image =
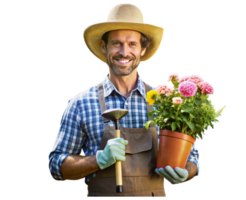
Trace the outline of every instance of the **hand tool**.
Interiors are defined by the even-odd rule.
[[[102,116],[108,119],[109,119],[115,123],[115,136],[116,138],[120,138],[120,132],[119,123],[119,119],[120,119],[128,114],[128,110],[124,109],[109,109],[102,113]],[[116,192],[119,193],[123,192],[122,174],[122,170],[121,161],[117,161],[115,164],[116,170]]]

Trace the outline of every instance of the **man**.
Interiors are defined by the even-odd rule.
[[[88,196],[165,196],[163,185],[163,177],[175,184],[188,180],[198,174],[198,152],[193,146],[185,169],[176,168],[174,169],[168,166],[164,169],[155,169],[158,149],[156,127],[152,126],[147,130],[143,127],[148,119],[147,112],[152,110],[152,106],[146,105],[146,92],[152,89],[148,85],[142,82],[137,72],[137,67],[141,61],[149,59],[157,50],[161,41],[163,29],[152,25],[144,24],[141,11],[135,6],[127,4],[115,6],[111,11],[108,18],[108,22],[93,25],[87,28],[84,33],[85,42],[90,50],[100,59],[108,64],[109,68],[109,74],[102,83],[89,89],[89,90],[79,94],[70,101],[62,117],[60,130],[53,150],[49,156],[50,162],[50,170],[53,177],[58,180],[63,180],[67,179],[74,180],[86,177],[85,181],[88,185]],[[123,108],[129,111],[128,115],[120,120],[121,138],[113,139],[114,131],[114,124],[101,117],[101,113],[108,109],[114,108]],[[121,193],[116,193],[115,188],[115,170],[114,163],[117,161],[122,161],[122,168],[124,191]],[[79,156],[82,147],[86,156]]]

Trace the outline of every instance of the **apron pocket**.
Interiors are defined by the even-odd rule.
[[[122,164],[122,173],[123,177],[145,176],[149,176],[149,164],[151,156],[152,142],[152,135],[150,132],[146,131],[145,132],[131,133],[133,132],[127,133],[121,133],[121,137],[128,141],[128,143],[126,146],[126,160],[121,162]],[[115,176],[115,165],[113,165],[103,170],[102,176],[105,177],[111,177]]]

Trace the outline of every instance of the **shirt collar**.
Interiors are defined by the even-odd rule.
[[[113,84],[108,77],[108,75],[107,75],[104,80],[103,82],[104,96],[105,97],[109,96],[113,91],[115,91],[120,94],[120,93]],[[144,84],[139,75],[140,74],[137,74],[138,78],[137,84],[133,90],[132,90],[133,92],[137,90],[138,90],[140,94],[141,94],[144,99],[146,99],[145,93]]]

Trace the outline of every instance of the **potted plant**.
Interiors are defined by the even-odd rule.
[[[156,124],[160,127],[159,138],[159,148],[157,162],[157,168],[164,168],[168,165],[174,168],[176,167],[185,168],[186,162],[193,144],[194,144],[196,138],[200,138],[202,139],[204,131],[210,126],[214,129],[213,122],[218,122],[217,118],[219,117],[225,106],[216,112],[212,103],[208,98],[214,91],[213,87],[208,83],[203,81],[200,77],[195,75],[184,77],[179,79],[177,74],[172,74],[168,80],[172,82],[173,86],[163,85],[158,86],[156,89],[148,92],[146,99],[149,104],[154,106],[154,110],[148,113],[148,115],[152,120],[147,121],[145,126],[147,130],[150,124]]]

